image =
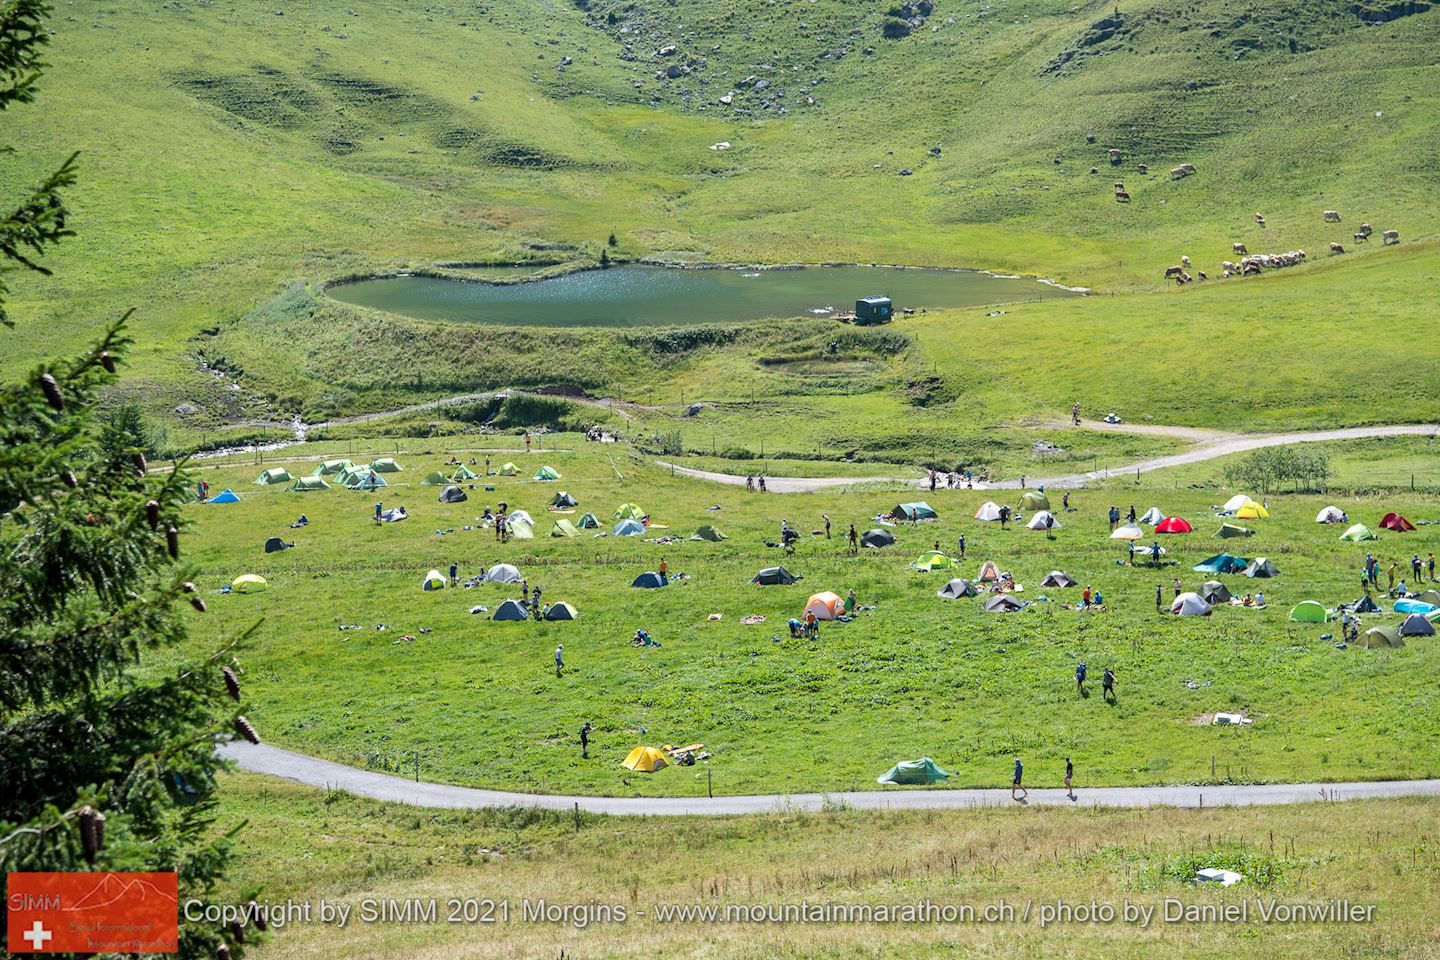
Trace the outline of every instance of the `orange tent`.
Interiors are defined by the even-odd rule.
[[[807,615],[813,613],[817,620],[833,620],[844,614],[844,600],[834,592],[827,591],[810,596],[804,611]]]

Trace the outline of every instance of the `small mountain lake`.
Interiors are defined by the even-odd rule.
[[[768,318],[819,316],[852,309],[857,298],[873,295],[892,297],[896,310],[972,307],[1003,302],[1073,297],[1081,294],[1030,278],[996,277],[976,271],[854,266],[789,269],[684,269],[635,265],[583,271],[533,282],[502,284],[415,276],[378,278],[333,285],[326,291],[334,300],[428,320],[545,327],[633,327],[745,322]]]

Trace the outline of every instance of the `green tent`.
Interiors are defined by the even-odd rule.
[[[450,482],[455,483],[476,479],[479,475],[474,472],[464,465],[459,465],[449,477]]]
[[[615,512],[614,520],[629,519],[642,520],[645,515],[644,511],[637,505],[633,503],[624,503],[619,506]]]
[[[340,480],[346,488],[353,490],[372,490],[388,486],[388,482],[378,473],[371,470],[367,467],[361,467],[340,476]]]
[[[1224,538],[1245,537],[1253,535],[1254,531],[1227,522],[1222,524],[1219,530],[1215,536],[1219,538]]]
[[[271,485],[281,483],[288,483],[294,479],[292,476],[285,468],[279,467],[266,470],[259,475],[255,481],[256,485]]]
[[[1403,648],[1405,644],[1396,628],[1389,626],[1377,626],[1362,633],[1355,641],[1355,645],[1362,648]]]
[[[889,514],[892,518],[902,520],[918,520],[937,519],[937,512],[926,503],[922,502],[901,503],[895,506]]]
[[[1329,619],[1329,615],[1325,607],[1317,601],[1309,600],[1300,603],[1293,607],[1289,614],[1290,621],[1312,623],[1324,623]]]
[[[372,472],[368,466],[352,464],[339,472],[335,478],[337,483],[343,486],[350,487],[358,478],[362,479],[371,475]]]
[[[442,486],[447,485],[450,481],[444,474],[438,471],[434,471],[429,474],[421,481],[422,485],[438,485]]]
[[[587,512],[580,516],[576,522],[577,526],[582,529],[599,529],[601,524],[592,512]]]
[[[385,473],[400,472],[404,469],[393,458],[387,457],[374,460],[370,466],[372,470],[378,473]]]
[[[498,471],[499,475],[504,476],[516,476],[520,473],[518,467],[512,462],[507,462]]]
[[[1361,523],[1357,523],[1345,531],[1339,538],[1342,541],[1348,541],[1355,542],[1377,540],[1378,536],[1367,526]]]
[[[567,602],[561,601],[549,606],[543,618],[549,621],[572,621],[578,618],[578,612],[574,606]]]
[[[330,476],[341,473],[346,470],[354,467],[353,462],[348,459],[325,460],[316,470],[316,475],[325,476]]]
[[[532,479],[538,481],[552,481],[560,479],[561,475],[552,467],[547,465],[539,468]]]
[[[551,537],[575,537],[581,535],[581,531],[567,518],[560,518],[554,524],[551,533]]]
[[[696,532],[690,539],[717,542],[727,539],[725,535],[712,525],[706,525],[699,528]]]
[[[913,569],[923,572],[948,568],[954,565],[953,561],[946,554],[936,551],[930,551],[918,558],[912,565]]]
[[[329,485],[324,478],[318,475],[296,478],[287,491],[292,492],[305,492],[329,489]]]
[[[948,780],[952,775],[938,766],[932,759],[926,757],[916,760],[897,763],[885,774],[877,779],[877,783],[893,785],[927,785]]]
[[[1192,569],[1197,572],[1219,573],[1224,574],[1241,572],[1247,567],[1246,559],[1222,553],[1207,559],[1196,565]]]
[[[1046,510],[1050,510],[1051,506],[1047,496],[1042,492],[1027,492],[1020,497],[1020,506],[1032,511]]]

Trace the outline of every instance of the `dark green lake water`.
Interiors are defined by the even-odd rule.
[[[1008,301],[1072,297],[1080,294],[1031,279],[999,277],[968,271],[858,267],[817,267],[791,270],[679,269],[651,266],[627,266],[601,270],[590,270],[535,282],[500,284],[419,277],[382,278],[331,286],[327,294],[339,301],[428,320],[550,327],[612,326],[662,326],[753,321],[768,318],[829,315],[833,310],[850,310],[857,298],[872,295],[891,296],[897,309],[979,306]]]

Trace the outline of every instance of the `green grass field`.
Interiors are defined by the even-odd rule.
[[[999,784],[1017,752],[1041,769],[1074,755],[1092,782],[1111,784],[1202,782],[1215,778],[1257,782],[1422,776],[1434,766],[1427,728],[1436,646],[1422,638],[1397,651],[1336,650],[1325,626],[1287,623],[1289,607],[1307,598],[1333,605],[1359,596],[1358,569],[1367,545],[1387,563],[1440,547],[1434,526],[1369,545],[1340,544],[1337,529],[1312,522],[1325,498],[1277,495],[1253,539],[1217,541],[1212,507],[1231,492],[1176,486],[1162,474],[1111,490],[1076,492],[1056,538],[970,519],[985,493],[955,490],[926,494],[942,520],[898,530],[896,547],[849,559],[842,538],[849,522],[864,530],[897,501],[919,495],[902,489],[767,496],[670,476],[613,446],[577,443],[545,454],[498,454],[524,464],[522,478],[492,478],[494,493],[475,488],[467,504],[439,505],[436,488],[413,485],[443,459],[410,447],[398,485],[375,494],[337,490],[301,495],[252,485],[258,466],[204,466],[198,475],[242,494],[241,504],[192,506],[191,549],[211,611],[195,625],[207,644],[261,621],[245,659],[252,716],[274,743],[361,765],[395,769],[419,755],[425,776],[441,780],[552,792],[683,795],[705,789],[693,770],[674,768],[648,778],[621,771],[618,761],[635,745],[703,741],[712,752],[716,791],[728,793],[862,789],[897,759],[933,755],[965,785]],[[1207,579],[1189,567],[1221,550],[1270,557],[1283,573],[1269,582],[1226,577],[1236,594],[1263,589],[1269,609],[1218,608],[1211,618],[1179,619],[1155,614],[1154,587],[1178,576],[1187,590]],[[505,585],[422,593],[422,575],[455,561],[463,580],[500,561],[515,563],[549,601],[568,600],[581,612],[574,623],[500,623],[466,612],[519,594]],[[729,539],[656,544],[636,538],[551,538],[546,503],[557,488],[567,490],[608,524],[618,503],[637,501],[668,534],[686,538],[701,524],[715,523]],[[1103,518],[1110,502],[1189,517],[1197,533],[1162,539],[1177,567],[1129,569]],[[972,576],[986,558],[1013,572],[1036,609],[1008,616],[982,614],[979,600],[941,601],[934,593],[952,575]],[[789,640],[785,624],[815,591],[853,589],[873,609],[847,624],[825,624],[820,642]],[[462,529],[500,498],[537,518],[535,540],[498,545],[490,532]],[[1433,497],[1402,493],[1343,502],[1353,517],[1374,524],[1391,508],[1415,520],[1438,519]],[[1103,591],[1108,609],[1101,614],[1059,609],[1080,591],[1045,590],[1038,581],[1055,568]],[[1095,677],[1109,665],[1119,676],[1119,704],[1076,695],[1072,673],[1082,659]],[[957,572],[914,573],[909,564],[936,541],[951,553],[964,532],[969,556]],[[662,558],[689,579],[658,591],[628,585]],[[755,571],[780,562],[806,578],[794,587],[752,587]],[[269,578],[265,594],[216,596],[218,588],[249,571]],[[772,547],[782,516],[807,533],[792,558]],[[1251,728],[1221,729],[1199,723],[1210,712],[1239,710],[1257,718]],[[375,500],[410,509],[410,521],[376,526],[369,520]],[[597,729],[590,760],[579,758],[576,730],[588,719]],[[296,549],[266,556],[260,549],[266,536],[294,537]],[[547,485],[527,478],[543,462],[557,467],[564,479]],[[641,626],[663,646],[637,650],[625,642]],[[556,679],[550,654],[563,642],[568,670]],[[830,514],[836,539],[809,536]],[[285,525],[303,511],[312,524],[294,532]],[[751,613],[768,618],[761,626],[737,622]]]

